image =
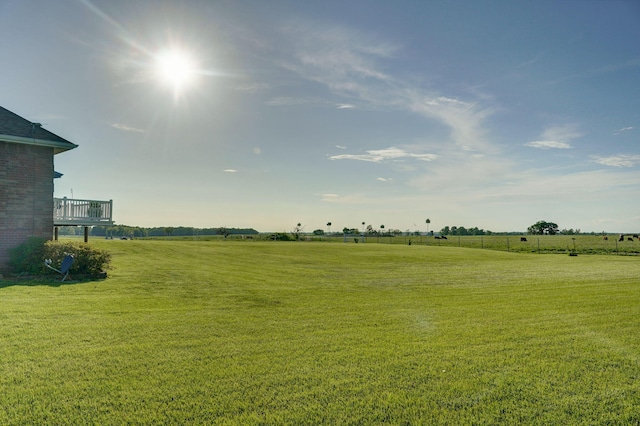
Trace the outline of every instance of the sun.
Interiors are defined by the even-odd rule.
[[[159,81],[171,88],[176,96],[180,94],[186,89],[194,83],[197,75],[197,66],[192,56],[187,51],[176,49],[170,49],[158,53],[155,58],[155,74]]]

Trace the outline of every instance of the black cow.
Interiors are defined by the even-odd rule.
[[[527,238],[525,237],[520,237],[520,241],[523,242],[527,242]]]

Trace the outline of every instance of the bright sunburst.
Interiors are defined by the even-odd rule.
[[[159,80],[170,87],[173,91],[174,95],[178,96],[186,89],[194,83],[197,73],[197,68],[193,58],[186,51],[175,49],[160,52],[156,57],[155,66],[156,75]]]

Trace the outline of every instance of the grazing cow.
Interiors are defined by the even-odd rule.
[[[639,235],[638,234],[634,234],[632,237],[636,239],[639,239]]]
[[[441,239],[447,240],[447,237],[445,236],[441,236]]]
[[[604,236],[603,239],[604,240],[608,240],[608,236]]]
[[[523,242],[527,242],[527,238],[525,237],[520,237],[520,241]]]
[[[627,241],[628,240],[629,241],[633,241],[633,238],[632,237],[628,237]]]
[[[620,235],[619,240],[617,240],[621,242],[624,241],[624,235]]]
[[[440,240],[442,238],[439,236],[435,236],[434,239]]]

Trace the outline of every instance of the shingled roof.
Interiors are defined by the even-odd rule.
[[[5,142],[45,146],[54,148],[54,154],[57,154],[77,147],[78,146],[41,127],[40,123],[33,123],[0,106],[0,141]]]

